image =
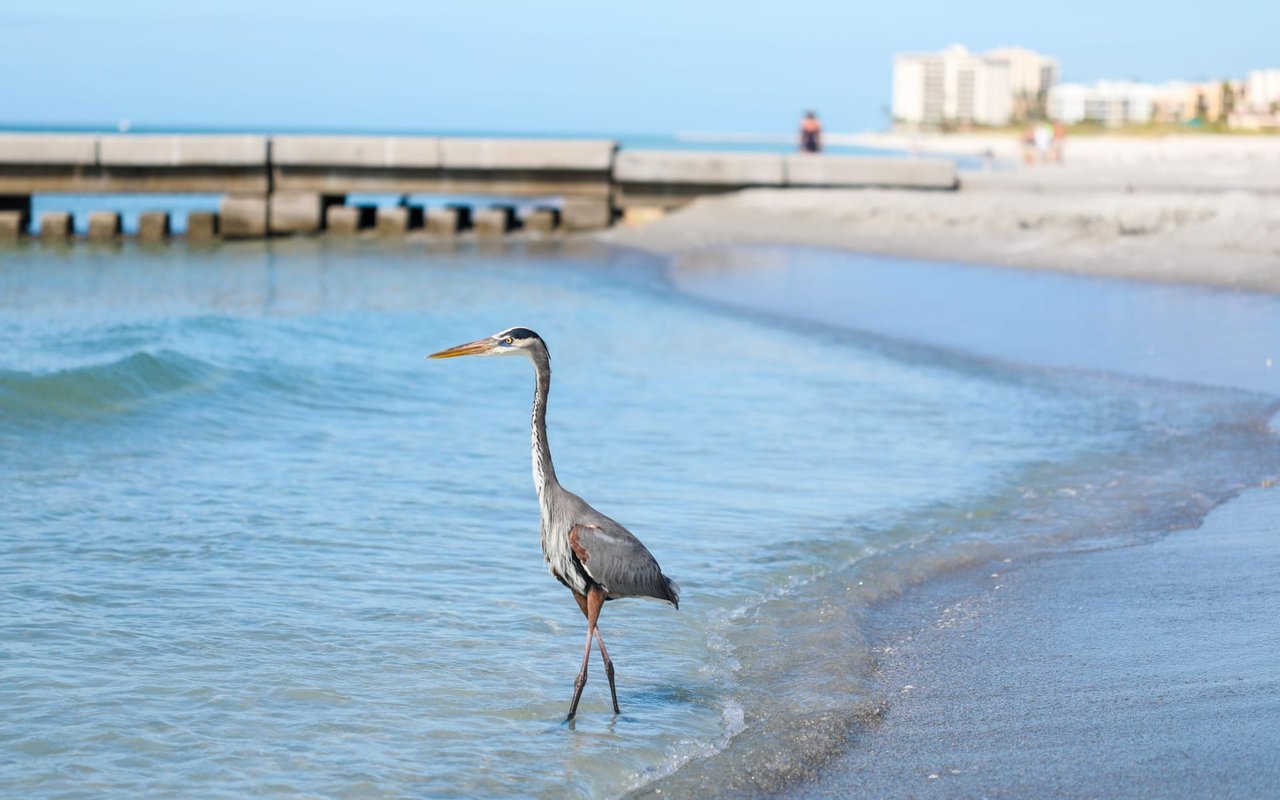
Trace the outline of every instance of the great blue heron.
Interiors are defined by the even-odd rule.
[[[528,328],[514,327],[485,338],[436,352],[428,358],[448,358],[467,355],[488,356],[525,355],[532,360],[536,377],[531,426],[533,479],[540,506],[540,536],[543,553],[552,575],[570,590],[587,620],[586,644],[567,719],[573,720],[586,682],[593,636],[597,642],[608,679],[615,714],[620,713],[615,683],[615,672],[597,623],[604,601],[630,597],[646,597],[668,602],[678,608],[680,587],[663,573],[658,563],[644,545],[624,527],[561,486],[556,477],[547,440],[546,413],[551,374],[549,351],[540,336]]]

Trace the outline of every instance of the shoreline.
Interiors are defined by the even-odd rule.
[[[1280,495],[1272,477],[1242,485],[1188,527],[1185,523],[1155,534],[1035,552],[1010,564],[986,560],[929,577],[868,611],[875,619],[866,639],[875,646],[877,695],[851,709],[849,726],[824,718],[811,721],[812,751],[799,762],[785,754],[724,775],[722,796],[783,797],[790,800],[860,795],[885,796],[1268,796],[1280,787],[1280,759],[1270,758],[1280,729],[1280,680],[1264,666],[1280,658],[1280,639],[1263,635],[1280,595],[1272,582],[1277,563],[1273,542],[1280,535]],[[809,297],[792,281],[802,268],[782,260],[753,274],[727,254],[760,246],[823,247],[991,266],[990,245],[976,242],[973,234],[938,232],[956,225],[938,224],[936,215],[912,238],[904,219],[936,200],[910,197],[883,213],[884,192],[747,193],[708,199],[641,229],[621,229],[606,240],[673,258],[674,269],[740,275],[740,284],[774,273],[748,307],[773,310],[791,304],[787,316],[831,324],[804,311]],[[1144,284],[1175,284],[1280,294],[1280,259],[1267,263],[1258,249],[1225,248],[1209,242],[1192,252],[1157,226],[1146,247],[1171,261],[1141,268],[1137,260],[1116,260],[1130,234],[1092,237],[1099,253],[1089,262],[1070,248],[1050,263],[1011,259],[1001,264],[1138,281],[1136,293]],[[1219,382],[1189,367],[1184,380],[1278,396],[1269,363],[1266,372]],[[877,240],[848,219],[880,205],[881,217],[898,215],[897,227]],[[635,797],[679,795],[680,773],[634,792]],[[847,271],[834,295],[858,283],[879,304],[883,285]],[[945,200],[975,198],[977,217],[991,209],[978,192],[958,192]],[[1046,214],[1062,216],[1063,195],[1042,205]],[[998,193],[1004,201],[1025,203],[1035,192]],[[1043,363],[1023,349],[1008,357],[1019,363]],[[1186,268],[1216,255],[1211,273]],[[1230,336],[1213,341],[1201,355],[1229,346]],[[987,323],[1012,336],[1008,317]],[[1244,327],[1267,336],[1266,324],[1254,320]],[[1137,195],[1159,209],[1167,198]],[[910,322],[889,333],[910,338]],[[1085,370],[1110,368],[1095,362],[1076,364]],[[1271,417],[1269,434],[1274,445],[1278,418]],[[1119,200],[1117,212],[1131,212],[1135,206]],[[1197,304],[1194,288],[1179,302]]]
[[[878,642],[876,683],[885,701],[882,715],[848,732],[844,749],[813,776],[772,795],[785,800],[815,800],[861,794],[879,797],[1139,797],[1162,796],[1267,797],[1280,793],[1280,759],[1273,757],[1280,717],[1280,638],[1258,629],[1277,599],[1271,580],[1280,563],[1274,540],[1280,533],[1280,492],[1271,486],[1248,489],[1214,508],[1197,527],[1171,531],[1152,541],[1041,555],[1011,563],[995,562],[927,580],[887,606],[871,639]]]
[[[619,227],[594,235],[598,241],[666,255],[743,245],[781,245],[829,248],[918,259],[1047,270],[1147,281],[1206,285],[1227,289],[1280,293],[1280,196],[1230,190],[1213,193],[1184,191],[1117,191],[1114,187],[1080,182],[1080,173],[1045,169],[1010,174],[978,173],[961,179],[965,188],[952,193],[869,189],[755,190],[703,199],[641,227]],[[1113,173],[1110,182],[1129,179]]]

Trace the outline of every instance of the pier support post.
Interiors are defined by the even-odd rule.
[[[580,197],[564,197],[560,220],[563,228],[570,231],[593,230],[604,228],[611,224],[613,216],[612,204],[608,198]]]
[[[342,205],[345,201],[345,195],[332,195],[303,192],[277,192],[270,195],[269,202],[270,233],[275,234],[313,234],[322,229],[326,219],[326,212],[328,208]]]
[[[379,207],[376,212],[376,230],[381,235],[402,235],[408,231],[422,228],[424,224],[424,209],[418,206]]]
[[[139,241],[151,243],[164,241],[169,237],[171,229],[170,216],[168,212],[160,211],[144,212],[139,215],[138,236]]]
[[[22,236],[26,227],[23,222],[23,218],[20,211],[14,210],[0,210],[0,242],[7,242],[16,241]]]
[[[395,235],[402,234],[407,230],[408,218],[407,208],[397,207],[378,207],[376,214],[376,230],[379,235]]]
[[[476,210],[473,214],[473,225],[478,236],[487,237],[502,236],[514,227],[514,209],[509,206],[496,206],[489,208]]]
[[[460,229],[460,214],[458,208],[433,208],[426,211],[426,229],[428,234],[452,236]]]
[[[69,238],[73,232],[73,219],[70,212],[62,211],[47,211],[40,216],[40,239],[48,241],[63,241]]]
[[[121,216],[118,212],[108,211],[95,211],[89,213],[88,222],[88,237],[90,241],[105,242],[118,240],[122,232]]]
[[[351,235],[356,233],[361,227],[360,223],[361,211],[359,207],[340,205],[335,205],[326,209],[324,228],[328,233],[338,235]]]
[[[6,238],[6,232],[15,226],[12,220],[16,219],[16,233],[13,237],[21,236],[28,229],[31,219],[31,195],[0,195],[0,219],[9,220],[9,222],[0,223],[0,239]]]
[[[229,195],[222,198],[219,209],[220,234],[224,238],[261,238],[267,236],[268,202],[266,195]]]
[[[523,228],[530,231],[544,234],[552,232],[559,224],[559,213],[557,209],[551,208],[535,208],[524,215],[522,223]]]
[[[217,213],[208,211],[192,211],[187,216],[186,235],[187,241],[203,242],[212,241],[217,238],[219,231],[219,218]]]

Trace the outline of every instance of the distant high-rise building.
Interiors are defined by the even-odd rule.
[[[1264,70],[1254,70],[1249,73],[1245,85],[1245,94],[1247,106],[1252,110],[1262,112],[1273,112],[1280,103],[1280,69],[1266,69]]]
[[[1010,88],[1013,100],[1013,118],[1023,120],[1046,117],[1049,90],[1060,81],[1060,66],[1058,60],[1024,48],[1004,47],[984,53],[986,58],[1008,61],[1010,72]]]
[[[1004,48],[982,54],[973,54],[962,45],[954,45],[936,53],[895,55],[892,112],[895,123],[916,127],[940,127],[952,125],[1006,125],[1015,119],[1043,115],[1049,89],[1058,79],[1058,61],[1021,48]]]
[[[1089,121],[1112,127],[1122,125],[1146,122],[1151,119],[1153,106],[1158,92],[1157,88],[1149,84],[1123,81],[1100,81],[1091,85],[1071,83],[1059,84],[1050,91],[1048,112],[1053,119],[1069,124]]]
[[[1252,70],[1243,83],[1240,101],[1236,103],[1228,116],[1229,125],[1234,128],[1252,130],[1280,130],[1280,69]]]

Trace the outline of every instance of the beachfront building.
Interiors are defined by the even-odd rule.
[[[1093,84],[1064,83],[1053,87],[1049,92],[1048,109],[1050,117],[1067,124],[1094,122],[1110,127],[1147,122],[1151,118],[1154,101],[1157,95],[1156,87],[1149,84],[1119,81],[1100,81]]]
[[[1060,65],[1058,60],[1024,48],[1012,47],[1001,47],[986,53],[984,57],[1008,62],[1013,106],[1012,116],[1014,120],[1043,119],[1046,115],[1049,90],[1060,81]]]
[[[1280,69],[1267,69],[1265,70],[1253,70],[1248,75],[1245,83],[1246,101],[1249,109],[1261,111],[1280,111]]]
[[[1008,60],[970,53],[963,45],[954,45],[936,53],[895,55],[894,66],[892,112],[895,124],[918,128],[981,125],[1004,125],[1010,122],[1013,112],[1010,64]]]
[[[1152,123],[1184,124],[1191,123],[1216,123],[1232,119],[1234,113],[1244,108],[1247,91],[1246,82],[1237,80],[1186,82],[1175,81],[1159,84],[1119,81],[1100,81],[1093,84],[1060,84],[1050,92],[1049,111],[1051,117],[1069,124],[1090,122],[1112,127]]]
[[[1280,129],[1280,69],[1251,70],[1244,82],[1242,96],[1228,116],[1228,123],[1231,128],[1245,130]]]

